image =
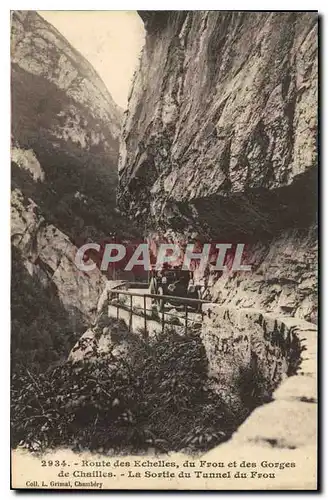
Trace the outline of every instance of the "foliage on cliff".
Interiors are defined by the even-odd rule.
[[[254,234],[261,237],[274,235],[285,227],[307,227],[313,221],[313,197],[316,181],[315,169],[316,165],[318,44],[317,39],[318,15],[314,12],[171,11],[166,13],[153,11],[141,13],[147,33],[139,68],[135,76],[123,125],[120,149],[119,184],[119,201],[122,208],[134,218],[143,218],[150,228],[186,230],[188,225],[205,235],[224,237]]]
[[[65,363],[38,376],[25,368],[13,375],[12,394],[12,428],[13,446],[23,444],[33,451],[58,446],[68,446],[78,450],[86,449],[105,453],[111,450],[138,452],[152,447],[160,451],[188,449],[196,451],[210,448],[229,438],[240,419],[240,415],[233,414],[219,396],[205,387],[207,376],[207,362],[203,346],[199,338],[182,338],[171,332],[148,343],[135,337],[131,341],[130,356],[124,360],[106,356],[97,359],[74,364]]]

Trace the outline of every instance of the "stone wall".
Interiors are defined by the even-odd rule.
[[[317,380],[317,327],[308,322],[294,318],[278,317],[272,314],[264,314],[253,309],[240,309],[221,307],[214,304],[204,306],[205,312],[202,337],[209,361],[209,376],[215,390],[234,395],[234,405],[241,404],[244,398],[243,389],[247,391],[247,382],[255,382],[246,378],[252,376],[257,378],[263,387],[261,393],[254,395],[258,402],[266,403],[256,408],[234,434],[229,446],[254,445],[294,449],[306,446],[316,446]]]

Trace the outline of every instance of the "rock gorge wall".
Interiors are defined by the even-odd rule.
[[[16,189],[12,192],[11,203],[11,223],[12,243],[16,250],[15,257],[19,256],[23,263],[29,275],[36,277],[43,289],[52,289],[57,298],[68,314],[68,321],[73,329],[88,323],[93,320],[99,298],[105,286],[107,279],[101,272],[96,269],[91,273],[86,273],[78,269],[75,264],[75,258],[77,249],[69,238],[55,226],[51,224],[39,213],[37,205],[31,199],[26,200],[20,191]]]
[[[252,273],[225,273],[221,276],[210,276],[212,298],[222,304],[257,308],[316,321],[316,160],[317,108],[317,19],[316,13],[223,12],[215,11],[143,12],[139,13],[144,22],[147,34],[139,69],[136,73],[125,117],[120,151],[119,174],[119,205],[129,216],[142,222],[146,234],[160,232],[172,240],[182,238],[223,242],[242,242],[246,244],[248,259],[252,266]]]
[[[96,228],[96,233],[108,235],[114,224],[113,211],[116,205],[117,163],[122,112],[114,102],[102,81],[90,64],[75,50],[61,34],[34,11],[14,11],[12,15],[12,34],[11,51],[12,73],[12,140],[14,149],[12,175],[13,180],[20,189],[23,185],[26,194],[34,199],[49,219],[68,234],[75,241],[95,236],[92,228]],[[37,164],[40,172],[33,172]]]
[[[100,242],[112,232],[129,230],[115,210],[116,203],[117,167],[122,112],[114,102],[102,81],[90,64],[68,42],[59,32],[34,11],[13,11],[11,24],[12,102],[12,212],[11,218],[13,271],[12,278],[13,347],[18,352],[21,348],[26,361],[35,352],[43,352],[45,359],[60,350],[65,358],[69,350],[61,349],[60,344],[68,344],[69,333],[77,335],[89,325],[106,280],[97,270],[88,275],[77,270],[74,261],[76,247],[89,240]],[[43,351],[42,344],[48,348]]]

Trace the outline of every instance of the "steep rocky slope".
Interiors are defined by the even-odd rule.
[[[12,243],[16,250],[13,257],[21,259],[28,274],[39,281],[41,288],[54,291],[56,296],[64,309],[66,309],[68,318],[73,329],[84,323],[93,319],[98,300],[107,280],[97,269],[90,273],[86,273],[78,269],[75,264],[75,257],[77,249],[67,235],[45,219],[32,199],[26,199],[20,190],[16,189],[12,192],[11,203],[11,227]]]
[[[115,205],[115,189],[117,182],[117,167],[118,143],[122,114],[97,74],[88,62],[49,24],[35,12],[14,12],[12,18],[12,128],[13,146],[24,151],[12,156],[17,168],[13,168],[13,180],[24,187],[25,192],[32,196],[53,222],[75,239],[85,232],[87,226],[96,227],[99,236],[100,229],[106,236],[116,222],[112,215]],[[21,168],[24,161],[32,167],[30,158],[24,160],[24,156],[33,154],[43,173],[31,179],[27,167]]]
[[[227,273],[211,277],[212,296],[219,302],[278,311],[316,321],[316,168],[317,98],[317,17],[316,13],[222,12],[150,12],[144,11],[139,13],[144,22],[147,34],[139,69],[135,76],[124,124],[119,167],[119,206],[133,218],[137,215],[150,235],[159,231],[173,239],[184,237],[221,242],[241,242],[248,244],[247,255],[254,268],[251,273]]]
[[[62,35],[34,11],[13,11],[12,18],[11,58],[12,64],[12,207],[13,277],[12,297],[13,307],[13,344],[19,349],[30,339],[29,352],[40,349],[40,340],[49,330],[52,343],[60,343],[69,330],[76,333],[92,320],[97,301],[106,280],[97,270],[87,275],[77,270],[74,261],[76,247],[88,240],[99,242],[113,232],[127,232],[127,227],[115,209],[116,203],[117,169],[120,130],[122,114],[94,69],[67,41]],[[37,291],[42,299],[42,311],[31,305],[31,298]],[[31,339],[39,336],[34,347]]]

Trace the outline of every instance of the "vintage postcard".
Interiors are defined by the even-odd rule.
[[[318,490],[317,438],[317,219],[318,13],[314,11],[29,11],[11,11],[11,259],[11,488],[35,490]]]

